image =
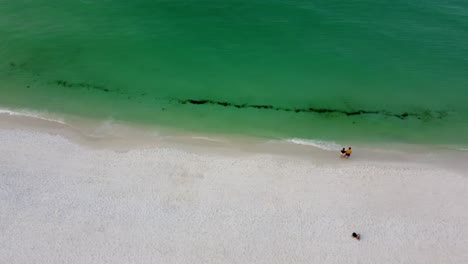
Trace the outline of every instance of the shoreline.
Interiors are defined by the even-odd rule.
[[[202,134],[159,127],[131,124],[127,122],[108,120],[96,120],[74,116],[61,116],[36,112],[17,112],[4,109],[0,109],[0,129],[33,131],[60,136],[77,144],[97,149],[106,149],[120,151],[128,151],[136,149],[149,149],[162,147],[171,148],[178,148],[191,151],[219,151],[223,153],[240,154],[244,153],[259,154],[268,154],[286,157],[292,157],[303,160],[324,163],[340,164],[342,160],[337,157],[340,149],[349,145],[354,149],[351,160],[362,160],[372,162],[411,162],[448,168],[463,172],[468,170],[468,166],[464,162],[468,157],[468,151],[441,145],[428,145],[397,143],[373,144],[356,144],[340,145],[334,142],[303,139],[271,139],[252,137],[241,135]]]
[[[94,118],[87,116],[79,116],[71,114],[32,110],[23,108],[0,107],[0,115],[7,116],[27,117],[71,126],[84,134],[99,137],[113,136],[130,138],[137,134],[141,134],[142,131],[147,134],[158,135],[166,137],[171,137],[175,136],[184,137],[188,136],[194,139],[212,141],[237,141],[236,144],[248,141],[286,141],[292,144],[309,146],[331,151],[352,145],[358,145],[363,148],[372,149],[378,149],[403,150],[407,152],[418,151],[446,150],[467,151],[468,147],[465,142],[447,143],[410,142],[405,142],[396,140],[386,139],[377,140],[374,138],[368,141],[364,139],[355,139],[347,140],[343,138],[333,140],[320,138],[294,137],[267,137],[263,136],[238,133],[215,132],[187,129],[180,127],[173,127],[146,123],[126,121],[122,120]],[[114,135],[116,129],[120,134]]]

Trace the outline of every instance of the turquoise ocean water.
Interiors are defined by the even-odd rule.
[[[173,0],[54,0],[20,1],[0,0],[0,107],[19,109],[23,108],[103,119],[111,119],[163,126],[189,131],[239,134],[272,138],[303,138],[342,141],[403,142],[417,143],[468,144],[468,2],[451,0],[385,1],[222,0],[189,1]]]

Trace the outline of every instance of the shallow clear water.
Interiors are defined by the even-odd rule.
[[[274,0],[226,1],[99,0],[45,0],[41,1],[0,1],[0,106],[36,109],[106,119],[115,119],[160,125],[194,131],[245,134],[273,138],[290,138],[295,137],[334,140],[391,141],[421,143],[468,144],[468,2],[458,1],[373,1],[286,1]]]

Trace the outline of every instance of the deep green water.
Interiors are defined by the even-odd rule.
[[[0,0],[0,107],[36,109],[103,119],[113,119],[160,125],[193,131],[243,134],[275,138],[290,138],[294,137],[342,141],[349,140],[468,144],[468,2],[448,0],[390,1],[352,1],[210,0],[206,1],[152,0],[58,0],[14,1]]]

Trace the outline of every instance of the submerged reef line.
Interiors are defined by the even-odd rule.
[[[355,110],[347,110],[330,108],[316,107],[285,107],[263,104],[236,103],[224,101],[219,101],[207,99],[194,99],[162,98],[154,97],[158,101],[164,101],[184,105],[193,105],[198,106],[209,105],[239,109],[252,109],[299,113],[332,114],[338,114],[348,116],[381,115],[381,116],[397,118],[402,120],[406,120],[411,117],[426,121],[434,119],[443,119],[448,116],[448,111],[433,111],[425,110],[417,112],[406,112],[398,113],[382,110],[365,110],[361,109]],[[97,90],[101,92],[112,93],[122,96],[126,96],[130,100],[135,97],[147,97],[149,93],[143,92],[138,95],[131,94],[120,89],[109,89],[104,86],[83,82],[78,82],[76,83],[63,80],[55,80],[53,84],[66,88],[80,88],[90,90]]]
[[[205,105],[216,105],[226,107],[234,107],[239,109],[246,108],[251,108],[265,110],[270,110],[287,112],[304,113],[331,114],[335,113],[338,114],[342,114],[348,116],[369,115],[374,114],[378,114],[390,117],[395,117],[404,120],[411,116],[422,119],[418,114],[405,112],[401,113],[392,113],[385,111],[378,111],[360,110],[348,111],[337,109],[307,107],[309,108],[293,108],[279,107],[271,105],[243,104],[239,104],[231,103],[223,101],[203,100],[199,100],[189,99],[184,100],[176,99],[180,104]]]

